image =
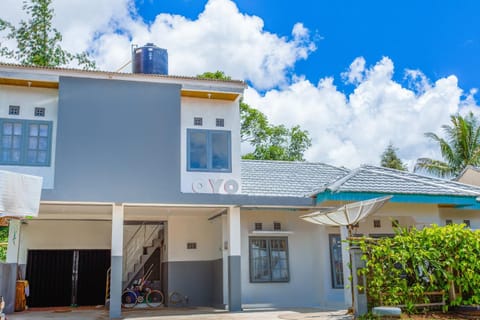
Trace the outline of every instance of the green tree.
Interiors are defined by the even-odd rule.
[[[405,171],[407,170],[407,167],[401,160],[397,155],[397,149],[392,145],[394,144],[390,143],[382,154],[381,157],[380,165],[383,167],[395,169]]]
[[[8,227],[4,227],[0,226],[0,244],[4,244],[8,242]],[[7,247],[3,245],[0,245],[0,262],[4,262],[6,258],[6,255]]]
[[[429,158],[419,158],[415,166],[415,171],[420,170],[442,177],[450,177],[457,176],[468,165],[476,166],[480,165],[480,125],[477,119],[472,112],[463,117],[458,114],[451,116],[451,125],[443,125],[442,128],[445,134],[445,139],[431,132],[425,133],[426,137],[438,143],[439,145],[443,161]]]
[[[54,13],[51,7],[51,0],[23,0],[23,9],[29,17],[27,20],[21,20],[18,26],[14,26],[12,23],[0,18],[0,32],[6,32],[5,40],[14,40],[17,44],[16,49],[10,49],[0,43],[0,56],[7,58],[12,58],[24,65],[53,67],[56,66],[63,66],[72,61],[76,61],[81,66],[85,69],[95,69],[95,62],[91,60],[86,52],[74,54],[63,49],[60,44],[63,37],[58,30],[52,27],[52,20]]]
[[[288,128],[283,125],[273,125],[269,123],[265,114],[240,100],[241,132],[241,142],[248,142],[254,147],[254,151],[241,157],[245,159],[268,160],[304,161],[304,153],[312,144],[308,131],[301,129],[298,125],[291,128]],[[231,80],[230,76],[226,76],[221,70],[214,72],[206,72],[197,76],[198,78],[224,80]]]

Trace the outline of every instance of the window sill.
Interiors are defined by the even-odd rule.
[[[260,230],[254,230],[249,232],[249,235],[254,235],[259,236],[264,235],[266,236],[275,235],[273,236],[278,235],[278,236],[285,235],[293,234],[295,232],[291,231],[286,231]]]

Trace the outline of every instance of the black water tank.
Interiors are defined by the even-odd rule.
[[[159,48],[152,43],[148,43],[142,47],[136,48],[133,51],[133,64],[132,62],[133,69],[133,73],[154,74],[168,75],[168,54],[166,49]]]

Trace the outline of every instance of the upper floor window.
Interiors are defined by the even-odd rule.
[[[20,165],[43,166],[48,166],[50,162],[52,132],[52,122],[48,121],[37,121],[10,119],[0,119],[0,165]]]
[[[230,131],[211,130],[191,129],[187,129],[187,171],[210,171],[231,172],[231,136]]]
[[[19,115],[20,113],[20,106],[16,105],[10,105],[9,108],[9,115]]]
[[[37,117],[44,117],[45,115],[45,108],[41,107],[35,107],[34,111],[34,115]]]

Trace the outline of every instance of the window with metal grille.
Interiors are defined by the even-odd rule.
[[[222,118],[217,118],[216,121],[216,126],[219,127],[224,127],[224,119]]]
[[[202,126],[203,124],[203,118],[199,117],[194,117],[194,125],[197,126]]]
[[[44,117],[45,115],[45,108],[41,107],[35,107],[34,111],[34,115],[38,117]]]
[[[50,163],[52,122],[46,121],[19,120],[13,119],[6,119],[4,118],[0,120],[0,164],[5,165],[15,165],[48,166]]]
[[[276,237],[272,238],[256,237],[249,238],[249,245],[250,253],[249,257],[250,267],[250,282],[289,282],[288,241],[287,237]]]
[[[263,228],[263,224],[259,222],[255,222],[257,223],[254,223],[254,229],[258,231],[262,230]]]
[[[453,223],[454,222],[450,219],[446,219],[446,221],[445,219],[446,225],[452,225]]]
[[[187,245],[187,249],[197,249],[197,243],[195,242],[188,242]]]
[[[467,226],[465,227],[470,227],[471,225],[470,220],[463,220],[463,223]]]
[[[9,108],[9,115],[19,115],[20,113],[20,106],[14,105],[10,105]]]
[[[273,225],[274,231],[281,231],[281,223],[279,222],[274,222]]]
[[[399,220],[395,219],[396,220],[392,220],[392,228],[397,228],[401,225],[399,225]]]
[[[381,228],[381,221],[376,219],[373,221],[374,228]]]
[[[187,171],[194,171],[217,172],[231,172],[231,135],[230,131],[191,129],[187,129]]]

